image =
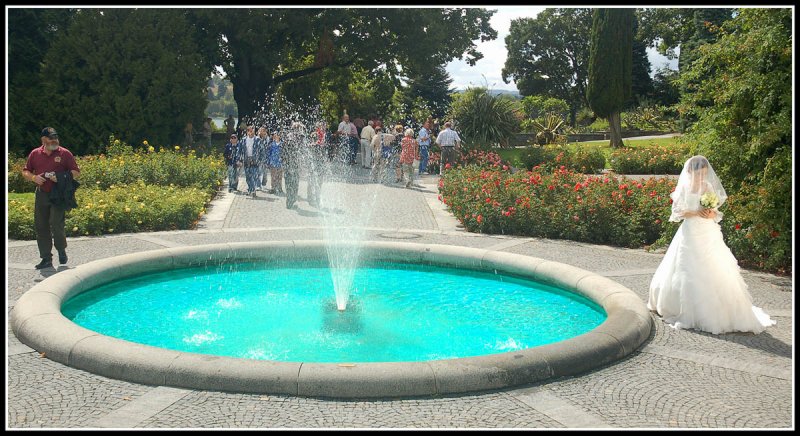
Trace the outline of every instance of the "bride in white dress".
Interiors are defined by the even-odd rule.
[[[675,190],[670,196],[673,200],[670,221],[677,222],[683,220],[652,279],[649,290],[648,309],[656,312],[672,327],[680,329],[695,329],[717,334],[729,332],[748,332],[759,333],[775,323],[762,309],[755,307],[739,270],[738,262],[724,242],[719,222],[724,215],[717,210],[727,197],[718,177],[706,158],[702,156],[693,156],[686,161]],[[715,208],[701,207],[700,198],[705,192],[713,192],[719,200]]]

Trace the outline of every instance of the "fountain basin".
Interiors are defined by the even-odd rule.
[[[510,352],[471,357],[413,362],[359,362],[325,363],[268,361],[218,356],[176,351],[144,345],[106,336],[79,326],[67,319],[61,312],[61,304],[76,295],[100,285],[144,273],[201,265],[227,263],[293,261],[327,258],[325,241],[284,241],[236,243],[174,248],[132,254],[91,262],[55,275],[35,286],[19,299],[11,314],[12,328],[20,341],[58,362],[104,376],[138,383],[237,392],[284,394],[321,397],[356,398],[426,396],[496,389],[541,381],[549,378],[579,374],[617,360],[631,353],[649,336],[651,327],[649,313],[640,298],[624,286],[591,272],[560,263],[509,253],[463,247],[389,242],[364,242],[362,252],[365,258],[410,263],[430,264],[479,271],[494,271],[537,280],[581,295],[599,304],[609,316],[602,324],[589,332],[564,341]]]

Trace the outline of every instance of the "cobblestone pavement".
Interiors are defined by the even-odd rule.
[[[778,323],[761,334],[713,334],[672,329],[653,315],[653,333],[641,348],[620,361],[581,375],[509,389],[452,396],[385,400],[342,400],[273,395],[252,395],[141,385],[98,376],[51,361],[20,342],[7,327],[7,429],[38,428],[333,428],[399,428],[544,429],[579,428],[794,429],[793,360],[793,279],[743,270],[755,304],[765,309]],[[321,239],[324,222],[361,226],[366,240],[394,240],[493,249],[568,263],[606,276],[630,288],[645,301],[649,282],[663,254],[573,242],[518,237],[477,235],[464,232],[436,198],[438,177],[425,175],[414,190],[368,183],[362,170],[349,179],[326,183],[323,193],[367,205],[370,213],[345,224],[347,204],[329,200],[320,211],[305,201],[305,179],[301,183],[297,209],[285,209],[285,198],[258,191],[256,200],[222,190],[197,230],[69,238],[70,264],[57,270],[116,255],[172,247],[237,241]],[[26,290],[58,270],[37,271],[32,266],[39,261],[35,241],[7,241],[7,311]]]

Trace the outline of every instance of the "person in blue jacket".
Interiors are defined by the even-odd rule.
[[[238,190],[238,166],[236,161],[238,153],[238,139],[236,134],[231,134],[228,143],[225,144],[223,155],[227,167],[228,181],[228,193]]]

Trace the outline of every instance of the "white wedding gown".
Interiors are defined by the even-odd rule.
[[[752,299],[747,289],[747,285],[741,276],[737,260],[724,242],[719,224],[712,219],[692,217],[683,220],[653,277],[650,286],[648,309],[654,310],[673,328],[701,330],[715,334],[730,332],[748,332],[759,333],[775,323],[762,309],[752,305]],[[690,204],[696,204],[695,210],[699,209],[699,194],[691,194]]]

